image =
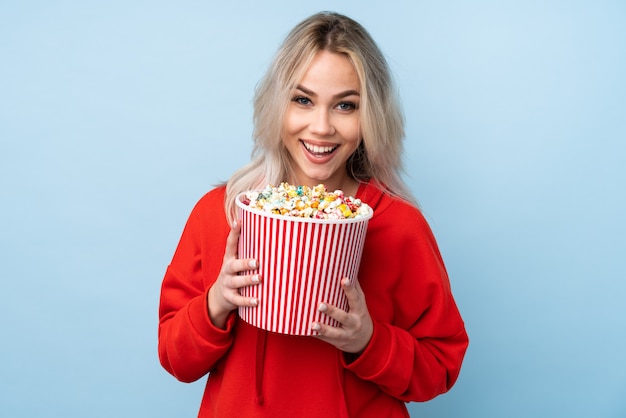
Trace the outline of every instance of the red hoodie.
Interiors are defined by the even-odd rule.
[[[408,417],[405,402],[429,400],[451,388],[458,376],[468,343],[467,332],[452,295],[447,274],[432,232],[418,209],[386,194],[372,184],[360,185],[357,196],[374,208],[374,216],[369,222],[359,278],[374,325],[373,337],[364,352],[355,358],[314,337],[284,335],[260,330],[239,319],[235,310],[229,315],[225,331],[213,326],[208,316],[207,295],[220,270],[229,228],[224,211],[225,187],[214,189],[202,198],[193,209],[163,281],[160,302],[159,355],[162,366],[180,381],[191,382],[209,374],[199,413],[199,417]]]

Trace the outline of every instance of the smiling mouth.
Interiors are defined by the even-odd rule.
[[[301,141],[307,151],[312,154],[316,156],[326,156],[332,154],[338,147],[338,145],[330,146],[319,146],[307,143],[308,142],[302,141]]]

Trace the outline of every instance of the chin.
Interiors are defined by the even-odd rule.
[[[326,183],[329,179],[332,176],[328,174],[319,175],[321,174],[315,174],[311,173],[313,174],[305,174],[305,178],[309,181],[315,185],[322,183]]]

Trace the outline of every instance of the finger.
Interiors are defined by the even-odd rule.
[[[343,329],[335,327],[319,322],[311,322],[311,328],[314,332],[316,336],[325,341],[335,340],[340,338],[345,335],[345,331]]]
[[[242,272],[250,272],[254,271],[258,269],[258,263],[256,259],[250,258],[245,259],[238,259],[232,262],[233,265],[234,273],[238,274]]]
[[[259,302],[258,298],[250,297],[245,297],[236,292],[231,292],[233,293],[228,293],[225,297],[229,303],[236,306],[247,307],[253,307],[258,306]]]
[[[226,273],[232,275],[238,275],[244,272],[254,272],[258,267],[258,263],[256,259],[233,259],[235,260],[226,261],[223,268]]]
[[[224,258],[236,258],[238,250],[238,241],[240,233],[241,228],[239,222],[234,222],[229,233],[227,237]]]
[[[357,280],[355,280],[352,284],[348,278],[344,278],[341,283],[344,293],[348,302],[349,310],[353,312],[361,310],[364,304],[364,294]]]
[[[232,276],[228,287],[232,289],[238,289],[249,286],[256,285],[260,284],[260,276],[257,274],[251,274],[249,275],[242,275]]]
[[[342,325],[344,325],[348,322],[349,316],[348,312],[344,311],[341,309],[329,304],[325,303],[320,303],[318,306],[318,311],[323,313],[338,322]]]

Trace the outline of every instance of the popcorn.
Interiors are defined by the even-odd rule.
[[[305,186],[296,186],[283,182],[277,187],[268,184],[263,190],[247,192],[242,200],[244,205],[269,213],[303,218],[324,219],[349,219],[369,216],[372,210],[369,206],[358,199],[351,197],[346,197],[343,191],[339,190],[329,193],[324,185],[320,184],[312,188]]]
[[[337,190],[330,192],[321,184],[314,187],[296,186],[282,183],[275,187],[269,185],[259,190],[239,193],[235,201],[240,229],[237,254],[242,259],[252,258],[261,261],[255,268],[240,274],[259,274],[263,279],[258,285],[241,287],[240,294],[248,298],[258,298],[259,303],[256,307],[242,306],[238,308],[239,317],[249,324],[268,331],[292,335],[316,335],[311,326],[312,321],[335,327],[341,326],[339,322],[318,310],[319,304],[324,301],[346,312],[350,307],[345,293],[340,290],[342,280],[347,277],[352,283],[356,283],[369,222],[375,213],[371,207],[354,198],[346,197],[342,191]]]

